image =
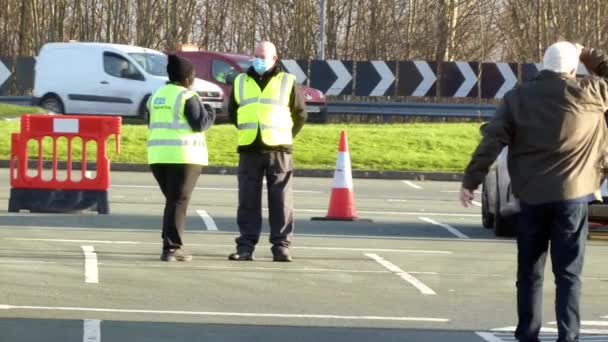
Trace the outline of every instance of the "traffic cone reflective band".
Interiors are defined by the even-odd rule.
[[[337,160],[329,206],[328,212],[326,217],[313,217],[312,220],[326,220],[349,221],[361,220],[357,214],[354,197],[351,165],[346,132],[342,130],[340,138]]]

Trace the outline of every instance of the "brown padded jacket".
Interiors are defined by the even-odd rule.
[[[491,165],[505,146],[509,146],[508,167],[514,195],[527,204],[540,204],[580,198],[594,193],[599,187],[603,177],[601,170],[605,159],[608,155],[608,129],[604,115],[608,107],[608,56],[598,50],[584,49],[581,54],[581,60],[593,75],[580,80],[543,69],[534,80],[519,85],[506,94],[495,115],[484,130],[484,136],[466,169],[462,187],[471,190],[478,188]]]

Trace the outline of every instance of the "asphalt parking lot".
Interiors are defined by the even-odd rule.
[[[202,175],[189,208],[186,242],[195,259],[190,264],[160,263],[160,229],[163,201],[150,173],[112,173],[111,216],[88,213],[70,215],[7,213],[8,171],[1,169],[0,180],[3,189],[0,204],[0,341],[241,341],[245,340],[290,341],[513,341],[511,332],[515,323],[515,243],[509,239],[497,239],[480,224],[480,207],[463,209],[457,201],[458,182],[407,182],[396,180],[355,180],[355,194],[359,215],[374,222],[313,222],[309,218],[326,214],[332,179],[296,178],[296,236],[293,249],[294,263],[273,264],[266,236],[256,252],[257,261],[245,263],[227,261],[237,230],[235,215],[237,196],[235,176]],[[608,341],[608,247],[606,242],[589,242],[584,278],[583,315],[584,341]],[[555,340],[552,277],[547,267],[544,335],[547,341]]]

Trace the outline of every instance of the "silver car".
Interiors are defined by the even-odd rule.
[[[514,196],[511,189],[511,182],[507,167],[508,151],[508,147],[505,147],[501,152],[491,167],[483,182],[482,195],[482,223],[485,228],[492,229],[497,237],[507,237],[515,235],[514,217],[520,210],[519,202]],[[601,196],[604,201],[596,202],[590,208],[590,219],[604,221],[608,220],[608,181],[605,180],[600,188]],[[487,124],[483,124],[480,129],[482,135]]]
[[[488,173],[483,182],[482,193],[482,223],[485,228],[492,229],[497,237],[503,237],[514,236],[514,215],[520,211],[519,202],[513,195],[511,188],[511,182],[507,166],[508,147],[505,147],[499,155],[497,159],[490,168]]]

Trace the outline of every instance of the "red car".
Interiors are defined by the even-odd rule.
[[[237,75],[246,71],[252,64],[252,60],[250,56],[239,54],[235,54],[201,51],[176,51],[175,54],[188,59],[195,65],[196,71],[196,76],[210,82],[214,83],[222,88],[224,95],[225,102],[232,92],[232,83]],[[300,85],[299,88],[305,100],[310,122],[327,122],[327,103],[324,94],[319,90],[305,86]],[[223,110],[217,114],[218,121],[227,121],[227,112]]]

